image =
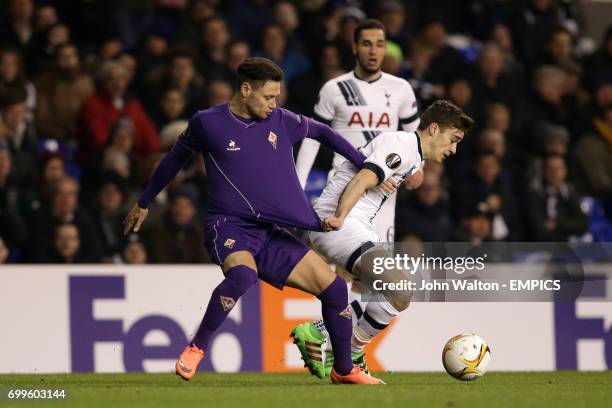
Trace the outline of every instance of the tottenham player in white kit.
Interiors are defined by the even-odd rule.
[[[320,198],[315,201],[314,209],[323,221],[324,229],[331,232],[309,232],[309,238],[314,249],[347,271],[356,279],[371,271],[363,270],[368,267],[360,261],[364,254],[382,250],[384,256],[388,255],[385,248],[380,246],[381,239],[376,232],[376,215],[384,202],[395,194],[382,186],[391,180],[395,186],[401,184],[421,168],[424,160],[441,162],[448,156],[456,153],[457,146],[473,123],[472,119],[449,101],[441,100],[435,102],[423,112],[417,132],[384,132],[359,149],[367,157],[361,170],[345,160],[330,178]],[[353,324],[352,348],[353,362],[365,368],[364,349],[379,332],[385,329],[393,318],[408,307],[411,295],[405,291],[386,291],[377,295],[376,301],[366,302],[356,299],[350,301]],[[304,323],[294,329],[292,336],[309,347],[300,349],[303,358],[312,373],[323,379],[331,369],[331,353],[322,350],[322,345],[326,340],[326,332],[323,322],[321,320],[311,323]],[[324,363],[321,357],[324,353],[326,357]]]
[[[318,101],[314,109],[316,119],[329,125],[344,137],[355,147],[363,146],[382,132],[401,130],[412,132],[416,130],[419,122],[417,104],[414,91],[406,80],[381,72],[381,66],[386,52],[386,39],[384,26],[378,20],[368,19],[360,23],[355,29],[353,51],[356,57],[356,65],[354,70],[329,81],[321,88]],[[377,233],[380,238],[388,242],[394,242],[394,230],[396,197],[392,196],[384,203],[376,217]],[[320,146],[319,142],[312,140],[305,140],[300,148],[296,161],[297,173],[303,188],[304,187]],[[344,158],[336,154],[333,161],[333,168],[331,174],[338,169]]]

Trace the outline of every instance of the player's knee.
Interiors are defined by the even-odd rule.
[[[258,278],[256,272],[251,268],[245,265],[238,265],[231,268],[227,271],[226,276],[227,281],[231,283],[234,288],[243,293],[247,291],[250,287],[256,283]]]
[[[222,270],[227,274],[229,270],[235,267],[240,265],[244,265],[248,267],[257,272],[257,266],[252,254],[247,251],[241,251],[237,251],[230,254],[226,257],[223,263]]]

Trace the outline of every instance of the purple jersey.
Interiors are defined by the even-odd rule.
[[[320,230],[320,220],[301,187],[296,173],[292,146],[306,136],[315,138],[349,159],[360,168],[365,158],[340,136],[327,127],[311,119],[280,108],[275,109],[266,119],[256,121],[239,118],[230,111],[228,104],[223,104],[195,114],[190,121],[188,129],[181,135],[171,153],[186,149],[193,153],[202,153],[205,161],[208,180],[209,216],[225,215],[271,223],[278,223],[313,230]],[[155,178],[163,179],[163,187],[169,180],[167,174],[159,174],[157,170],[138,203],[144,208],[160,188],[150,188]]]

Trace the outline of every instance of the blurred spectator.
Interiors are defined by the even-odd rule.
[[[204,79],[196,72],[195,57],[193,53],[190,49],[177,49],[172,52],[169,61],[168,67],[152,74],[147,80],[146,85],[148,90],[145,94],[148,101],[148,109],[151,114],[155,116],[163,115],[165,112],[160,111],[159,102],[167,96],[167,91],[171,89],[180,91],[183,95],[184,101],[183,111],[180,112],[189,117],[202,108],[205,98],[205,94]]]
[[[137,70],[138,70],[138,62],[135,57],[131,54],[126,52],[122,52],[115,60],[119,62],[126,68],[129,91],[132,92],[134,87],[134,82]]]
[[[591,101],[591,97],[582,85],[582,79],[583,71],[580,65],[576,62],[563,63],[561,67],[565,74],[565,78],[562,101],[565,111],[568,112],[567,119],[568,128],[572,134],[579,135],[585,132],[588,128],[588,107]]]
[[[137,57],[139,64],[139,77],[145,77],[150,72],[161,68],[166,61],[167,54],[169,46],[168,41],[159,31],[151,31],[145,37],[143,46],[141,47]]]
[[[474,108],[472,98],[472,89],[470,84],[467,79],[459,77],[454,79],[448,84],[446,92],[446,97],[452,102],[459,107],[466,113],[470,115],[474,115]]]
[[[126,181],[131,179],[132,171],[132,165],[128,155],[126,153],[116,150],[106,150],[103,156],[102,165],[102,172],[114,172]]]
[[[247,42],[238,40],[239,41],[234,41],[228,44],[226,67],[231,75],[229,79],[233,80],[237,80],[236,74],[239,64],[243,61],[251,56],[251,49]]]
[[[405,20],[405,12],[403,4],[398,0],[383,0],[377,5],[378,19],[382,22],[385,27],[388,41],[393,42],[401,46],[406,46],[408,43],[408,36],[404,26]]]
[[[231,40],[231,36],[228,30],[225,20],[219,16],[214,16],[205,20],[202,25],[201,34],[202,49],[200,53],[203,57],[202,65],[200,70],[206,79],[214,77],[224,77],[228,76],[225,66],[227,59],[227,47]],[[241,38],[250,38],[248,37],[238,37]]]
[[[528,5],[518,9],[518,13],[513,20],[512,31],[516,41],[519,54],[526,62],[533,62],[537,55],[537,53],[543,46],[549,33],[557,26],[561,23],[556,3],[552,0],[529,0]]]
[[[508,173],[502,167],[499,159],[493,152],[484,152],[477,157],[473,171],[467,180],[454,179],[455,195],[458,208],[463,209],[476,205],[483,211],[491,215],[490,239],[497,241],[516,241],[521,235],[521,226],[513,194],[513,188]]]
[[[548,123],[557,125],[566,126],[568,112],[565,111],[563,104],[563,91],[565,80],[565,73],[561,69],[554,66],[546,65],[537,68],[534,73],[533,86],[533,91],[529,100],[523,109],[523,119],[524,126],[522,134],[522,144],[527,151],[534,151],[533,147],[537,145],[538,136],[537,131],[537,125],[541,123]]]
[[[155,115],[156,123],[161,135],[161,129],[168,124],[174,121],[189,118],[186,114],[187,99],[185,93],[179,88],[173,87],[175,88],[167,88],[162,95],[159,104],[159,114]],[[201,105],[198,110],[204,108]]]
[[[404,71],[401,76],[405,78],[409,81],[415,92],[420,106],[428,106],[434,99],[444,97],[445,95],[445,89],[443,84],[430,76],[429,69],[436,52],[434,48],[418,41],[413,41],[410,46],[409,57],[405,64]]]
[[[554,65],[560,68],[564,65],[575,61],[573,54],[573,40],[572,35],[569,30],[562,26],[554,26],[548,34],[543,53],[536,62],[536,65]]]
[[[595,101],[596,111],[591,123],[592,129],[580,138],[574,149],[575,167],[575,184],[582,194],[586,194],[603,201],[612,201],[612,82],[609,83],[603,83],[596,88]]]
[[[339,48],[333,42],[329,42],[321,46],[320,55],[314,60],[319,62],[315,70],[299,77],[294,81],[289,90],[289,102],[291,105],[291,109],[311,117],[314,115],[313,109],[318,97],[319,91],[325,82],[344,73],[342,70]]]
[[[479,205],[474,203],[467,205],[461,210],[459,217],[459,227],[455,232],[454,241],[470,242],[474,244],[478,244],[482,242],[491,241],[491,233],[492,225],[491,214],[486,210],[482,204]]]
[[[494,129],[506,134],[510,131],[510,120],[511,116],[510,111],[506,105],[499,103],[493,103],[488,105],[485,113],[485,127],[487,128]]]
[[[0,24],[0,39],[1,45],[11,45],[20,48],[24,54],[31,42],[34,31],[33,17],[34,13],[34,4],[33,0],[11,0],[9,7],[9,15]]]
[[[579,199],[571,185],[566,182],[567,170],[565,161],[562,156],[548,156],[544,161],[543,178],[533,180],[525,199],[527,223],[531,233],[530,238],[534,241],[550,242],[567,241],[571,236],[585,233],[588,229],[588,221],[586,215],[581,211]]]
[[[396,235],[401,236],[415,234],[421,237],[424,242],[443,242],[450,241],[452,237],[453,226],[450,209],[450,204],[441,187],[441,181],[438,175],[434,173],[425,172],[424,180],[420,187],[416,190],[415,194],[407,194],[403,191],[397,192],[405,197],[398,203],[396,227]]]
[[[79,230],[76,225],[67,222],[59,224],[55,228],[53,242],[53,248],[47,257],[43,259],[45,262],[62,264],[83,263],[89,261],[83,257],[81,253],[81,237],[79,233]]]
[[[612,72],[612,24],[610,24],[607,29],[601,43],[601,46],[590,56],[586,59],[585,64],[584,82],[589,90],[593,90],[600,82],[602,78],[609,78]]]
[[[15,249],[20,247],[25,243],[28,236],[28,230],[25,222],[19,211],[20,201],[20,191],[14,180],[11,172],[13,163],[10,150],[7,146],[0,143],[0,231],[4,240],[3,244],[10,249]]]
[[[208,100],[206,106],[213,106],[229,102],[233,94],[233,87],[227,81],[219,79],[215,79],[208,83],[207,90]],[[279,107],[283,105],[279,103]]]
[[[207,19],[217,14],[216,8],[218,4],[217,2],[208,0],[193,0],[189,2],[189,8],[183,16],[183,20],[180,24],[180,30],[177,34],[176,39],[176,43],[182,46],[192,46],[193,44],[197,44],[201,37],[200,31],[202,26]]]
[[[82,104],[94,91],[94,84],[92,78],[81,71],[79,56],[76,47],[69,43],[58,47],[56,54],[55,66],[41,75],[37,82],[38,100],[36,112],[36,126],[40,137],[70,140],[76,142],[77,132],[77,118]]]
[[[433,19],[422,26],[419,32],[419,41],[425,46],[430,47],[433,51],[431,62],[428,71],[428,77],[429,81],[435,84],[442,84],[447,83],[456,76],[456,72],[465,72],[465,62],[461,54],[447,43],[448,35],[445,27],[442,21]]]
[[[58,47],[69,42],[70,42],[70,31],[68,26],[62,23],[56,23],[34,34],[26,55],[27,70],[30,75],[37,75],[52,66]]]
[[[143,231],[143,235],[152,245],[151,249],[152,261],[156,263],[196,263],[211,262],[204,248],[204,234],[197,213],[196,205],[198,201],[197,190],[190,186],[182,186],[173,191],[170,207],[159,219],[146,225]]]
[[[15,181],[19,187],[24,188],[31,185],[36,179],[36,167],[35,163],[36,145],[36,133],[34,127],[27,118],[26,93],[24,89],[17,89],[0,97],[0,143],[7,144],[11,151],[14,165],[14,175]]]
[[[356,7],[349,7],[345,9],[338,8],[340,18],[339,23],[339,27],[333,27],[335,19],[329,19],[328,30],[329,31],[325,39],[328,40],[334,40],[339,48],[343,70],[348,71],[352,70],[355,66],[355,58],[352,47],[354,40],[354,31],[359,23],[366,18],[366,14]],[[332,27],[330,31],[330,25]]]
[[[295,50],[304,51],[304,47],[299,36],[300,18],[295,6],[292,1],[280,0],[274,6],[274,23],[278,25],[283,31],[287,39],[288,47]]]
[[[32,232],[29,242],[29,260],[41,262],[53,256],[53,246],[56,229],[60,224],[71,223],[77,227],[79,237],[87,237],[80,244],[79,259],[90,262],[98,262],[103,254],[99,236],[96,229],[94,220],[87,210],[80,206],[78,201],[79,183],[71,177],[65,176],[57,181],[53,188],[51,205],[42,207],[32,217],[30,228]]]
[[[243,39],[250,41],[250,45],[254,46],[265,25],[271,21],[273,16],[272,5],[270,0],[225,0],[220,4],[222,13],[225,17],[234,37]]]
[[[286,36],[281,27],[275,24],[269,24],[264,28],[262,36],[262,49],[254,54],[257,56],[268,58],[276,62],[284,70],[284,80],[287,84],[291,84],[296,77],[307,72],[310,68],[310,62],[304,55],[292,49],[288,48],[287,40]]]
[[[25,88],[26,94],[26,104],[28,111],[31,115],[36,105],[36,90],[33,84],[27,80],[22,55],[19,50],[15,48],[8,47],[0,49],[0,98],[8,94],[22,92]]]
[[[104,41],[101,45],[98,55],[100,59],[100,64],[103,64],[105,62],[117,59],[117,58],[121,53],[124,47],[122,40],[119,37],[111,36]]]
[[[126,214],[124,208],[126,196],[126,184],[122,177],[112,173],[107,173],[103,178],[98,189],[98,193],[94,211],[96,215],[96,223],[101,240],[103,249],[103,258],[110,259],[121,250],[123,224],[122,222]]]
[[[65,166],[65,162],[62,156],[58,153],[47,153],[40,158],[40,176],[38,184],[32,188],[30,192],[31,210],[35,210],[43,206],[51,206],[53,187],[57,181],[66,176]]]
[[[477,122],[483,121],[487,106],[493,103],[502,103],[507,106],[513,111],[513,107],[518,101],[521,95],[521,90],[519,85],[515,81],[513,77],[504,72],[504,57],[498,46],[489,42],[483,46],[479,54],[475,70],[470,81],[473,93],[472,98]]]
[[[84,102],[80,114],[80,118],[82,143],[81,147],[84,153],[91,153],[99,150],[105,146],[110,135],[110,131],[115,122],[122,116],[128,116],[134,124],[134,149],[137,156],[142,156],[157,150],[159,145],[157,132],[154,125],[149,117],[145,112],[139,100],[126,94],[128,83],[127,79],[128,73],[123,64],[117,62],[109,61],[104,63],[100,71],[102,83],[95,93]]]
[[[522,63],[516,58],[512,36],[512,34],[508,26],[502,23],[497,23],[492,28],[489,35],[488,41],[496,45],[503,56],[503,71],[518,81],[522,81],[523,67]]]
[[[136,264],[146,264],[148,259],[147,250],[145,245],[136,233],[129,234],[123,239],[120,257],[115,259],[115,263]]]
[[[36,9],[35,14],[35,31],[39,32],[45,29],[54,25],[59,22],[57,11],[53,5],[47,4],[42,4]]]

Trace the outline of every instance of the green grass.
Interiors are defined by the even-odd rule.
[[[379,375],[387,382],[387,386],[335,386],[306,374],[274,374],[252,373],[228,374],[201,373],[188,383],[170,374],[77,374],[55,375],[0,375],[0,387],[4,395],[0,397],[0,406],[23,407],[37,405],[29,402],[10,402],[5,398],[8,388],[64,388],[70,394],[67,401],[38,403],[39,406],[118,407],[176,407],[180,406],[199,407],[273,407],[292,408],[297,407],[330,408],[342,407],[361,408],[400,407],[404,408],[423,407],[599,407],[612,407],[612,372],[568,372],[490,373],[474,382],[460,382],[442,373],[391,373]]]

